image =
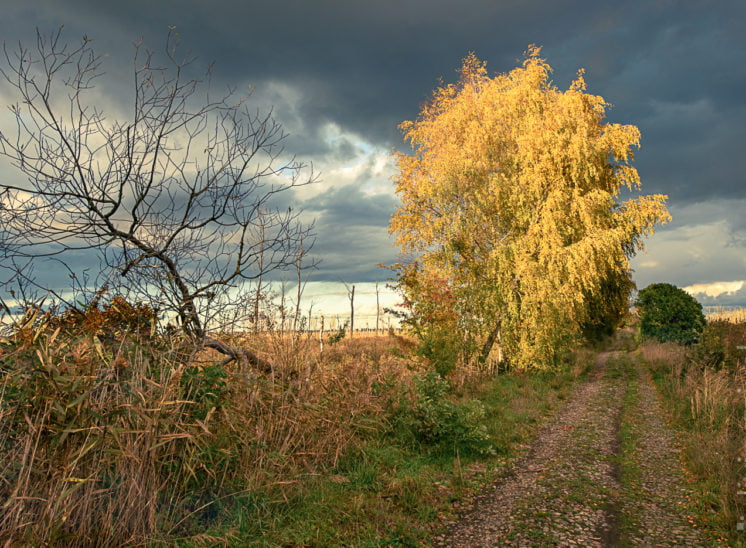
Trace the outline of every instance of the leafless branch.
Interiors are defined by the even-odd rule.
[[[9,108],[15,128],[0,130],[0,154],[23,174],[23,181],[0,180],[0,254],[15,261],[70,257],[73,252],[92,249],[102,257],[105,277],[118,273],[118,288],[139,300],[148,300],[160,310],[176,313],[185,331],[198,340],[206,340],[212,302],[250,280],[260,280],[276,270],[296,267],[300,254],[307,254],[313,241],[312,226],[300,223],[299,212],[283,203],[295,188],[315,182],[314,172],[283,153],[284,131],[271,115],[250,109],[247,96],[239,97],[230,92],[217,98],[210,92],[210,67],[200,78],[192,78],[192,58],[179,58],[178,36],[170,31],[163,56],[136,42],[133,60],[133,107],[128,119],[109,119],[92,95],[98,78],[103,74],[102,61],[87,38],[76,45],[64,43],[60,31],[47,36],[38,32],[34,48],[3,49],[5,62],[0,74],[17,98]]]

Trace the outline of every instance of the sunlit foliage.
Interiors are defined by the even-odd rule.
[[[401,205],[392,218],[390,229],[404,253],[412,257],[412,263],[395,266],[414,327],[422,334],[448,325],[449,332],[457,331],[462,337],[467,358],[487,359],[491,349],[499,348],[498,357],[517,367],[551,367],[578,336],[589,317],[589,302],[611,280],[631,288],[628,259],[642,246],[641,238],[652,233],[655,223],[668,221],[664,195],[643,196],[620,203],[618,199],[622,186],[634,191],[640,188],[640,178],[632,163],[641,136],[636,126],[604,123],[608,103],[601,97],[587,93],[582,70],[566,91],[560,91],[550,80],[551,68],[540,55],[540,48],[531,46],[521,67],[490,78],[484,63],[471,54],[462,63],[459,82],[438,87],[415,121],[405,121],[400,127],[412,148],[411,154],[397,154],[398,172],[394,180]],[[625,298],[594,304],[613,307],[626,306]]]

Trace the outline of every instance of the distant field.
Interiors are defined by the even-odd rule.
[[[728,321],[734,323],[739,323],[746,322],[746,308],[731,308],[729,309],[717,307],[713,307],[706,311],[707,319],[711,321],[720,320]]]

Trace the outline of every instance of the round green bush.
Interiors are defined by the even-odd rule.
[[[688,345],[697,342],[706,323],[701,304],[685,291],[671,284],[665,283],[658,283],[650,285],[639,292],[636,304],[640,319],[640,331],[643,336],[653,338],[663,342],[670,341]]]

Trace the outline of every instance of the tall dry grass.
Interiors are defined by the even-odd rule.
[[[199,445],[198,428],[192,408],[194,394],[181,382],[187,362],[178,347],[150,349],[140,337],[126,336],[115,346],[104,345],[99,337],[89,331],[54,324],[53,317],[31,310],[14,336],[3,345],[0,420],[0,447],[4,456],[0,469],[2,507],[0,511],[0,538],[20,542],[44,543],[52,541],[73,545],[141,541],[155,530],[161,494],[168,492],[170,485],[183,483]]]
[[[387,346],[397,342],[344,341],[320,354],[317,342],[301,336],[289,343],[272,337],[251,341],[277,368],[270,376],[221,366],[218,357],[195,349],[175,335],[157,334],[146,313],[119,301],[115,306],[93,307],[78,319],[30,310],[9,336],[0,341],[0,520],[0,542],[14,545],[123,546],[190,538],[199,540],[211,506],[240,492],[280,485],[291,487],[297,479],[333,465],[347,447],[368,430],[380,428],[382,399],[376,386],[393,378],[406,383],[413,373]]]
[[[683,433],[681,438],[684,458],[688,469],[700,491],[697,502],[700,506],[700,515],[715,528],[727,533],[735,531],[735,525],[743,511],[745,501],[738,494],[738,485],[745,475],[743,460],[746,456],[746,441],[744,395],[746,391],[746,370],[742,367],[724,367],[722,361],[718,365],[709,358],[711,352],[696,347],[688,348],[671,343],[664,344],[648,341],[639,348],[640,355],[650,367],[670,414]]]

